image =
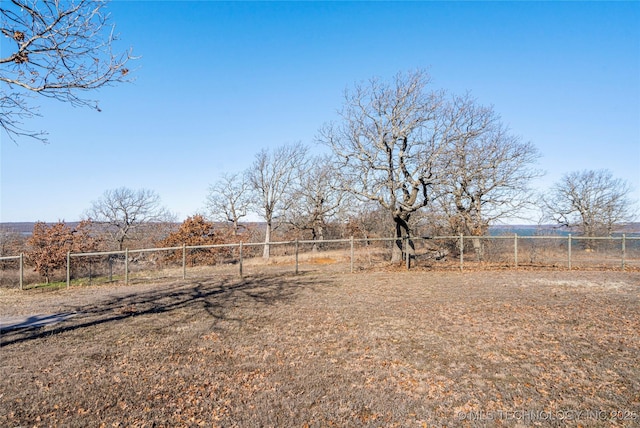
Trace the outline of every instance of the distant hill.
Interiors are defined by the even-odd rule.
[[[625,225],[621,227],[617,230],[616,231],[620,233],[640,233],[640,222],[633,222],[635,223],[630,223]]]
[[[16,232],[25,235],[31,235],[35,224],[35,222],[4,222],[0,224],[0,230],[6,230]],[[64,222],[69,226],[73,228],[77,226],[80,222]],[[51,223],[47,223],[47,225],[52,225],[58,222],[53,222]]]
[[[497,235],[512,234],[516,233],[522,236],[529,236],[537,234],[542,235],[549,235],[574,233],[578,233],[569,229],[563,228],[559,228],[555,225],[550,224],[542,225],[523,225],[494,225],[489,227],[489,235]],[[623,234],[640,234],[640,222],[635,222],[622,225],[614,229],[614,235]]]

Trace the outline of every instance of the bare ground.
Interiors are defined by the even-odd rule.
[[[296,274],[271,272],[241,279],[230,276],[127,286],[106,285],[54,291],[0,289],[0,313],[4,316],[73,312],[77,315],[47,327],[3,331],[0,346],[0,426],[511,426],[640,426],[640,272],[440,272],[370,271],[353,274],[329,273],[319,268]]]

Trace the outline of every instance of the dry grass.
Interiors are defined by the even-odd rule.
[[[0,308],[3,315],[76,311],[78,315],[56,325],[38,329],[3,332],[1,346],[0,426],[501,426],[639,426],[640,419],[640,274],[616,272],[361,272],[354,274],[327,273],[322,262],[297,276],[287,273],[255,274],[242,280],[229,275],[143,285],[80,287],[52,292],[0,290]]]

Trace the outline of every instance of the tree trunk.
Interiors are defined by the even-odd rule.
[[[263,253],[263,258],[264,260],[268,260],[270,256],[270,244],[269,246],[272,226],[270,222],[267,222],[266,227],[265,237],[265,241]]]
[[[484,246],[481,239],[479,237],[476,237],[472,238],[472,244],[476,255],[477,261],[483,261],[484,257]]]
[[[392,255],[391,262],[394,263],[402,261],[403,255],[402,231],[399,223],[396,220],[395,235],[395,239],[394,244],[392,250]]]
[[[312,237],[313,241],[312,252],[316,252],[319,250],[320,244],[324,239],[324,230],[322,225],[319,225],[313,228],[312,229]]]
[[[392,250],[392,257],[391,262],[393,263],[402,261],[404,258],[404,247],[403,236],[410,240],[409,244],[413,249],[413,242],[411,242],[410,237],[408,222],[409,218],[409,214],[405,213],[405,214],[398,215],[393,218],[395,225],[395,239],[394,244]]]

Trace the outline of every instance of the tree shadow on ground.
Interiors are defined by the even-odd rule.
[[[314,276],[296,275],[288,273],[255,275],[241,279],[236,277],[209,278],[193,279],[165,284],[161,284],[151,290],[110,297],[77,307],[65,313],[74,315],[63,317],[54,325],[45,325],[36,323],[32,325],[19,325],[1,332],[0,341],[0,348],[14,344],[38,339],[53,335],[118,321],[133,317],[152,314],[169,313],[184,309],[200,310],[214,321],[224,320],[242,322],[241,319],[230,319],[229,314],[230,309],[245,304],[269,305],[295,299],[301,290],[312,288],[320,283],[320,279]],[[326,277],[321,283],[327,284]]]

